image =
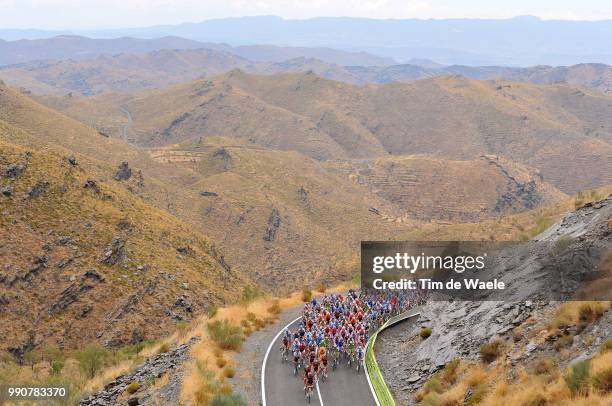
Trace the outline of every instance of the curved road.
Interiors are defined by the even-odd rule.
[[[127,142],[128,140],[128,131],[133,122],[133,118],[130,112],[125,108],[121,107],[120,110],[127,115],[128,122],[124,125],[122,127],[122,131],[121,136],[123,140]]]
[[[297,377],[293,375],[293,362],[282,363],[279,351],[282,341],[282,333],[285,329],[284,327],[270,344],[267,356],[264,360],[262,375],[262,405],[267,406],[285,406],[304,405],[308,404],[303,390],[302,371]],[[354,368],[349,369],[346,364],[341,364],[336,370],[328,372],[328,379],[324,382],[320,382],[311,400],[311,405],[346,406],[376,406],[363,368],[358,374]],[[294,321],[288,326],[292,329],[296,329],[299,319]]]

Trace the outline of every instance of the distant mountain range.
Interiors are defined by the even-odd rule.
[[[164,49],[140,54],[134,53],[121,53],[113,55],[101,55],[89,58],[30,62],[0,67],[0,78],[12,86],[23,88],[38,94],[55,95],[78,93],[89,96],[109,91],[136,91],[149,88],[158,88],[202,77],[216,76],[235,69],[267,75],[282,73],[311,71],[323,77],[353,84],[404,82],[439,76],[458,75],[480,80],[503,79],[540,84],[563,82],[597,89],[605,93],[612,93],[612,66],[600,64],[583,64],[566,67],[539,66],[526,68],[516,68],[492,66],[478,67],[459,65],[444,66],[417,59],[414,64],[375,66],[343,65],[353,62],[384,62],[364,54],[357,54],[323,49],[257,46],[234,47],[216,44],[205,44],[216,49]],[[132,44],[131,49],[141,49],[152,44],[141,44],[136,40],[126,39],[127,44]],[[316,55],[339,63],[332,63],[316,58],[303,55]],[[106,40],[83,40],[84,43]],[[49,46],[48,53],[55,52]]]
[[[101,55],[114,55],[122,53],[141,54],[164,49],[209,49],[226,52],[255,61],[269,61],[276,62],[298,57],[316,58],[329,63],[344,65],[360,65],[369,66],[394,64],[394,59],[386,57],[380,57],[364,52],[350,52],[328,48],[284,47],[268,45],[258,45],[233,47],[222,43],[205,43],[173,36],[168,36],[151,39],[143,39],[128,37],[109,39],[97,39],[80,36],[68,35],[60,35],[51,38],[8,41],[0,40],[0,66],[43,60],[74,59],[90,58]]]
[[[567,65],[588,62],[612,63],[612,21],[563,21],[541,20],[537,17],[527,16],[499,20],[483,19],[462,19],[422,20],[416,19],[394,20],[337,17],[324,17],[301,20],[290,20],[272,16],[248,17],[219,19],[173,25],[81,32],[72,32],[99,38],[113,38],[125,36],[141,38],[155,38],[167,36],[176,36],[197,41],[228,43],[234,45],[268,44],[282,46],[313,47],[328,47],[351,51],[363,51],[404,62],[413,58],[424,58],[447,64],[480,65],[515,65],[523,66],[543,64],[556,65]],[[63,33],[26,30],[0,30],[0,38],[14,39],[18,38],[49,37]]]

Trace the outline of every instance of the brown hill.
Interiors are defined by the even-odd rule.
[[[611,183],[612,168],[612,99],[597,92],[591,93],[563,84],[541,86],[515,82],[470,80],[460,77],[442,77],[400,84],[356,86],[323,79],[311,73],[264,76],[249,75],[238,70],[212,80],[200,80],[165,89],[149,91],[119,98],[109,95],[87,100],[48,102],[73,116],[89,121],[87,111],[104,111],[107,123],[120,122],[124,114],[118,108],[118,103],[128,108],[135,120],[129,131],[133,141],[143,146],[158,146],[179,142],[197,135],[210,136],[222,135],[247,140],[268,148],[295,150],[318,159],[379,157],[388,155],[431,154],[457,160],[475,159],[483,155],[495,155],[539,169],[544,179],[566,193]]]
[[[567,196],[543,181],[538,171],[503,159],[496,156],[483,156],[476,160],[459,161],[430,156],[417,155],[381,158],[371,161],[345,162],[335,162],[329,165],[347,174],[354,182],[366,186],[374,193],[397,206],[403,214],[404,218],[433,219],[455,221],[478,221],[484,218],[520,212],[561,200]]]
[[[425,156],[401,157],[387,156],[371,162],[350,160],[321,162],[296,151],[277,151],[260,146],[266,139],[195,137],[176,144],[145,150],[99,133],[0,84],[0,210],[3,214],[0,230],[1,252],[4,261],[0,291],[3,319],[5,343],[18,353],[49,339],[75,346],[92,339],[115,344],[171,331],[179,319],[204,310],[210,305],[237,299],[244,284],[254,280],[267,291],[286,292],[312,282],[333,284],[355,272],[359,240],[417,238],[423,219],[466,219],[517,212],[560,196],[560,192],[538,179],[536,171],[500,158],[459,162]],[[252,104],[255,97],[226,81],[211,86],[225,86],[226,93]],[[147,110],[135,108],[155,92],[127,101],[136,125]],[[409,199],[395,183],[424,195],[424,203]],[[308,121],[287,110],[261,101],[263,108]],[[200,100],[197,93],[207,89],[206,81],[181,101]],[[117,171],[117,165],[128,160],[133,175],[126,180],[128,168]],[[419,184],[401,183],[411,175]],[[458,194],[443,200],[444,194]]]
[[[608,94],[612,93],[612,67],[604,64],[586,63],[570,66],[561,66],[557,67],[549,66],[539,66],[524,68],[494,67],[480,67],[458,66],[460,65],[446,67],[442,70],[447,73],[463,75],[475,79],[502,79],[527,82],[537,84],[552,84],[562,82],[566,82],[570,84],[597,89]]]
[[[175,330],[178,321],[191,319],[213,305],[233,302],[246,282],[238,269],[230,268],[220,251],[204,236],[168,213],[148,205],[132,191],[143,187],[136,172],[128,179],[122,178],[112,169],[79,154],[51,145],[0,120],[0,213],[0,254],[3,259],[0,274],[0,333],[3,338],[1,347],[17,356],[44,343],[54,343],[71,348],[95,341],[115,346],[167,334]]]

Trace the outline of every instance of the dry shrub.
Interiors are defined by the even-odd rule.
[[[247,312],[246,315],[246,319],[251,322],[255,320],[257,316],[256,315],[255,313],[251,312]]]
[[[600,350],[600,354],[604,354],[608,352],[612,351],[612,338],[610,339],[609,339],[601,346]]]
[[[523,337],[523,333],[524,335],[523,329],[520,327],[518,327],[514,329],[512,333],[512,337],[514,342],[519,342]]]
[[[272,305],[267,309],[268,313],[272,314],[273,315],[277,315],[281,313],[281,308],[278,300],[275,300]]]
[[[605,394],[608,394],[612,392],[612,366],[611,366],[593,375],[592,380],[593,387],[597,390]]]
[[[265,327],[266,323],[264,320],[257,318],[255,318],[252,322],[253,327],[256,331],[261,329]]]
[[[451,361],[445,365],[444,369],[442,370],[441,377],[444,382],[449,385],[453,385],[457,381],[460,363],[461,362],[459,358],[456,358]]]
[[[592,322],[602,317],[605,311],[603,304],[599,302],[587,302],[580,304],[578,311],[579,319],[586,322]]]
[[[127,386],[126,391],[130,394],[132,394],[139,390],[141,388],[141,384],[137,381],[133,381]]]
[[[501,353],[502,346],[502,342],[499,340],[494,340],[494,341],[487,343],[482,344],[480,347],[480,352],[481,358],[484,362],[489,363],[493,362]]]
[[[317,291],[321,293],[325,293],[327,289],[327,286],[325,284],[321,284],[317,287]]]
[[[466,384],[470,387],[474,387],[487,379],[489,375],[487,371],[480,365],[472,365],[467,372],[464,380]]]
[[[545,396],[540,392],[535,392],[535,391],[528,394],[527,399],[525,399],[524,405],[527,406],[545,406],[549,403],[548,402]]]
[[[223,370],[223,376],[227,378],[233,378],[235,375],[235,369],[231,366],[227,365]]]
[[[236,350],[240,349],[242,341],[242,329],[238,326],[233,324],[227,320],[220,321],[220,319],[207,324],[209,334],[211,338],[221,349],[228,350]]]
[[[552,359],[548,358],[540,358],[535,360],[532,366],[533,373],[537,375],[549,375],[554,371],[555,365]]]
[[[221,357],[218,357],[220,358],[216,358],[216,364],[218,368],[222,368],[227,364],[227,360],[225,358]]]
[[[310,302],[312,299],[312,292],[311,290],[307,288],[303,288],[302,292],[301,297],[302,302]]]
[[[419,335],[422,339],[426,339],[431,336],[432,332],[432,328],[428,327],[423,327],[425,328],[422,328],[419,334]]]
[[[570,334],[568,335],[564,335],[560,337],[559,338],[555,343],[554,345],[555,349],[559,351],[560,350],[567,347],[571,346],[574,340],[574,336]]]
[[[252,333],[253,332],[251,328],[249,327],[243,329],[243,333],[245,337],[249,337]]]

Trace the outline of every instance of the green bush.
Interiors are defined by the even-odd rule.
[[[118,349],[116,353],[117,358],[123,360],[127,359],[131,359],[137,356],[145,347],[145,342],[134,344],[124,346]]]
[[[213,305],[212,305],[207,308],[206,313],[209,319],[210,318],[214,318],[216,315],[218,311],[218,307]]]
[[[132,394],[139,390],[141,388],[141,384],[137,381],[133,381],[127,386],[126,391],[130,394]]]
[[[211,406],[246,406],[247,404],[241,394],[233,393],[231,394],[221,394],[217,395],[213,398],[211,402]]]
[[[555,243],[554,252],[557,256],[567,250],[568,247],[575,241],[575,237],[574,237],[567,235],[563,235],[558,238]]]
[[[109,353],[107,349],[97,344],[91,344],[75,354],[80,368],[85,374],[91,378],[101,369],[104,367],[109,355]]]
[[[242,341],[242,328],[231,323],[227,320],[219,321],[221,320],[216,320],[216,321],[208,323],[208,332],[212,340],[221,348],[227,350],[237,350],[240,348]]]
[[[159,353],[157,354],[165,353],[169,351],[170,349],[170,347],[168,343],[163,343],[159,348],[157,352]]]
[[[422,328],[419,334],[419,336],[423,339],[427,339],[432,333],[432,328],[428,327],[423,327],[425,328]]]
[[[588,390],[588,386],[590,378],[590,362],[587,360],[578,362],[572,366],[569,372],[565,375],[564,379],[567,386],[570,390],[573,395],[580,394],[585,394]]]
[[[245,302],[249,302],[257,298],[261,293],[258,289],[253,287],[249,285],[247,285],[243,288],[242,301]]]
[[[55,375],[59,375],[65,364],[65,361],[63,360],[55,360],[51,362],[51,373]]]

